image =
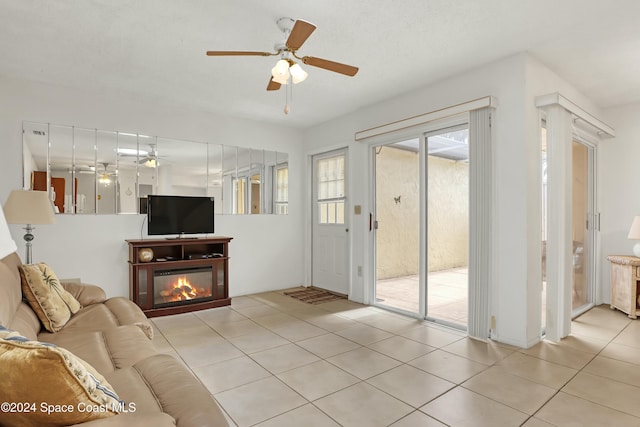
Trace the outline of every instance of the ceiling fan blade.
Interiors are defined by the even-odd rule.
[[[279,90],[281,86],[281,84],[274,81],[273,82],[273,78],[270,78],[267,88],[267,91]]]
[[[278,54],[276,53],[264,52],[252,51],[206,51],[207,56],[270,56]]]
[[[290,49],[295,50],[299,49],[316,28],[316,26],[306,21],[302,20],[296,20],[294,25],[288,38],[286,42],[286,46]]]
[[[308,56],[302,57],[302,62],[305,64],[325,69],[331,71],[339,73],[350,76],[354,76],[358,71],[358,67],[354,67],[349,65],[344,64],[319,58]]]

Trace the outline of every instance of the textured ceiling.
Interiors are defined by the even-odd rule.
[[[352,0],[235,0],[0,0],[0,74],[91,90],[118,89],[211,111],[301,128],[317,124],[362,107],[521,51],[528,51],[602,107],[640,101],[640,24],[640,0]],[[318,27],[299,52],[360,67],[360,72],[353,78],[307,66],[308,80],[294,86],[291,114],[284,116],[285,91],[269,92],[265,90],[276,57],[206,57],[206,50],[271,50],[283,37],[274,21],[283,16],[310,21]]]

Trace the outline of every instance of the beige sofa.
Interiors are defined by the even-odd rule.
[[[33,310],[23,299],[19,270],[20,260],[14,251],[0,260],[0,325],[17,332],[25,338],[53,344],[69,351],[89,364],[108,381],[129,410],[133,402],[134,411],[124,411],[106,418],[85,422],[79,425],[100,427],[105,426],[148,426],[159,427],[176,425],[181,427],[228,426],[226,418],[208,391],[183,364],[171,356],[159,353],[152,343],[153,330],[149,321],[138,307],[126,298],[119,297],[106,299],[104,291],[99,287],[74,283],[62,283],[65,289],[71,293],[83,307],[68,322],[61,331],[54,333],[45,331]],[[27,392],[40,386],[0,377],[0,401],[4,401],[2,393],[20,388]],[[0,413],[0,426],[16,425],[17,421],[5,407]],[[42,387],[48,383],[50,372],[42,372]],[[54,412],[50,421],[56,421]]]

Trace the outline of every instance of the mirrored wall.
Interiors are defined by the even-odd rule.
[[[151,194],[165,195],[214,196],[216,213],[223,214],[288,214],[288,154],[280,152],[218,144],[177,140],[145,135],[24,121],[23,126],[23,152],[24,188],[48,191],[57,212],[61,214],[129,214],[146,213],[146,197]]]

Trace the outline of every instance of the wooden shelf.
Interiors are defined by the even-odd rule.
[[[152,317],[186,312],[230,305],[231,301],[228,290],[228,267],[229,253],[228,248],[231,237],[215,237],[213,238],[179,239],[158,239],[126,240],[129,246],[129,262],[130,299],[139,306],[148,317]],[[212,296],[206,300],[181,301],[169,307],[165,306],[159,307],[155,304],[154,281],[154,273],[161,271],[181,270],[197,267],[211,268],[212,281]],[[140,255],[140,250],[149,248],[153,251],[153,259],[148,262],[142,262]]]

